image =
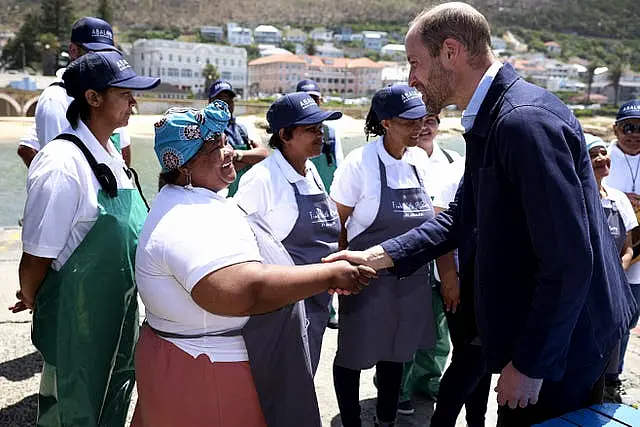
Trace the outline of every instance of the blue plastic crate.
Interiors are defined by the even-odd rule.
[[[640,411],[628,406],[617,404],[599,404],[587,408],[572,412],[537,425],[539,427],[568,427],[572,426],[591,427],[640,427]]]

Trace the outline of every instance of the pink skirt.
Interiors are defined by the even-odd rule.
[[[141,335],[136,347],[135,362],[138,397],[131,427],[175,427],[187,426],[198,427],[202,426],[223,427],[267,427],[264,419],[248,362],[222,362],[212,363],[206,354],[194,358],[170,342],[158,336],[146,325],[141,328]]]

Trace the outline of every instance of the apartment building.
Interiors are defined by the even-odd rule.
[[[208,64],[215,65],[222,78],[231,82],[236,92],[241,96],[247,92],[247,54],[245,49],[231,46],[210,44],[182,42],[172,40],[150,39],[139,39],[134,42],[128,60],[138,74],[147,76],[160,77],[164,83],[168,83],[189,90],[194,93],[200,93],[206,91],[202,70]]]

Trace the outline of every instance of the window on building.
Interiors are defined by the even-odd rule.
[[[343,78],[344,79],[340,79],[340,83],[343,84],[345,83],[345,79]]]
[[[173,61],[173,55],[171,54],[169,54],[169,61]]]
[[[190,69],[182,69],[181,72],[181,77],[191,78],[192,76],[192,70]]]
[[[156,76],[159,77],[160,77],[161,74],[159,73],[161,72],[160,67],[157,67],[156,70]]]
[[[191,57],[186,57],[186,61],[187,63],[191,63]]]
[[[210,64],[210,60],[208,57],[206,60],[206,64]]]
[[[196,56],[195,60],[198,65],[200,62],[200,57],[198,56]]]
[[[235,60],[233,59],[230,60],[230,64],[233,68],[235,65]]]
[[[182,57],[180,54],[178,57],[178,62],[182,62]]]
[[[142,61],[144,61],[144,53],[143,51],[140,55],[141,62]]]
[[[168,68],[167,71],[168,76],[171,77],[178,77],[180,76],[180,72],[179,69],[175,68]]]
[[[162,61],[163,60],[163,56],[161,53],[159,56],[159,60]]]
[[[227,64],[227,59],[225,58],[223,58],[223,66],[226,66]]]
[[[216,66],[219,66],[219,58],[215,58],[215,62]]]
[[[161,76],[166,76],[166,72],[165,68],[162,68],[161,71]]]

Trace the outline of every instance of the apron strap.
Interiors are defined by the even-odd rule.
[[[153,328],[146,319],[144,322],[155,334],[165,338],[190,339],[205,337],[233,337],[242,336],[242,329],[237,329],[223,332],[219,333],[214,332],[210,333],[195,334],[191,335],[174,333],[160,330]]]
[[[75,135],[67,133],[59,134],[55,139],[62,139],[71,142],[79,148],[85,157],[103,190],[111,197],[117,197],[117,182],[115,176],[109,167],[103,163],[98,163],[84,143]]]

